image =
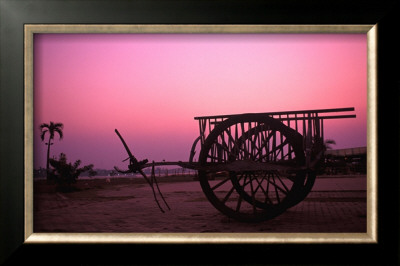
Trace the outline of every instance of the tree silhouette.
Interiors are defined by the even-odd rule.
[[[335,140],[331,139],[327,139],[325,142],[324,147],[325,145],[325,150],[330,150],[332,149],[332,145],[336,145],[336,144]]]
[[[81,160],[76,160],[73,164],[67,162],[67,158],[65,154],[61,153],[58,160],[56,159],[49,159],[50,165],[54,168],[48,173],[52,178],[58,185],[60,189],[67,191],[71,189],[70,185],[76,182],[80,174],[84,172],[89,172],[89,176],[93,176],[97,174],[93,169],[93,164],[86,165],[80,168]]]
[[[63,129],[63,125],[62,123],[58,123],[50,122],[50,124],[44,123],[40,125],[41,135],[41,140],[44,141],[45,137],[46,134],[49,133],[49,138],[47,143],[44,144],[48,145],[47,152],[46,173],[47,171],[47,180],[49,180],[49,168],[50,150],[50,146],[53,145],[52,140],[54,139],[55,133],[58,133],[60,140],[63,138],[63,134],[62,129]]]

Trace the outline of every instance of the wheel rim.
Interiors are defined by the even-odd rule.
[[[305,177],[304,178],[303,184],[299,184],[298,186],[299,188],[296,196],[293,200],[289,205],[289,207],[292,207],[296,205],[305,199],[311,191],[316,179],[316,173],[317,172],[309,170],[311,171],[303,171],[302,173],[298,173]]]
[[[304,163],[304,154],[302,148],[302,139],[300,134],[272,118],[250,114],[230,118],[220,123],[209,135],[203,145],[199,158],[199,162],[202,168],[199,172],[199,177],[202,188],[209,201],[221,212],[235,219],[246,221],[256,221],[269,219],[278,215],[294,204],[304,182],[304,175],[294,170]],[[216,176],[215,180],[210,180],[212,176]]]

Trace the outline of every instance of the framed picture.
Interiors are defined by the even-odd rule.
[[[186,253],[197,264],[325,264],[327,257],[332,264],[374,264],[397,261],[398,209],[398,180],[384,177],[398,174],[386,158],[397,156],[397,151],[386,152],[383,147],[396,147],[398,132],[392,122],[397,119],[398,81],[395,65],[397,50],[391,31],[396,7],[384,0],[370,6],[353,2],[345,6],[322,4],[313,8],[308,4],[293,3],[289,5],[252,1],[245,4],[238,1],[145,1],[0,1],[0,106],[1,110],[0,207],[0,262],[7,259],[19,265],[25,257],[32,262],[50,260],[45,256],[36,255],[52,253],[69,264],[118,264],[121,260],[130,264],[170,264],[187,263]]]
[[[347,26],[185,25],[25,25],[25,86],[26,243],[57,242],[76,242],[189,243],[276,243],[282,242],[355,243],[377,242],[376,59],[376,25]],[[217,165],[219,170],[209,170],[210,165]]]

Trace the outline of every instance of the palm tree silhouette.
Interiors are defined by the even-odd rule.
[[[47,143],[44,144],[48,145],[47,153],[47,160],[46,167],[47,179],[49,179],[49,166],[50,150],[50,146],[54,144],[50,142],[54,139],[55,133],[59,133],[60,141],[63,137],[63,133],[62,131],[63,127],[63,123],[58,123],[50,122],[50,124],[44,123],[40,125],[41,135],[41,139],[43,142],[46,134],[47,133],[49,133],[49,139]]]
[[[330,150],[332,149],[332,145],[336,145],[336,144],[335,140],[331,139],[327,139],[324,144],[325,148],[325,150]]]

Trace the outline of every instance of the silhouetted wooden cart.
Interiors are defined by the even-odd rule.
[[[312,189],[316,176],[316,172],[323,158],[325,148],[324,141],[324,121],[330,119],[356,118],[355,114],[336,114],[354,111],[354,108],[337,108],[313,110],[226,115],[195,117],[199,124],[200,135],[193,144],[188,162],[153,162],[149,164],[147,160],[139,161],[134,157],[120,134],[116,131],[129,155],[129,170],[123,171],[115,169],[121,173],[140,172],[152,187],[154,196],[159,207],[163,211],[157,199],[153,184],[157,185],[157,189],[165,203],[169,207],[163,198],[154,175],[154,166],[161,165],[176,165],[186,168],[197,170],[200,184],[205,195],[212,205],[222,213],[237,220],[249,222],[261,221],[273,218],[302,201]],[[146,167],[153,167],[150,180],[141,169]],[[193,160],[199,145],[200,151],[197,162]]]

